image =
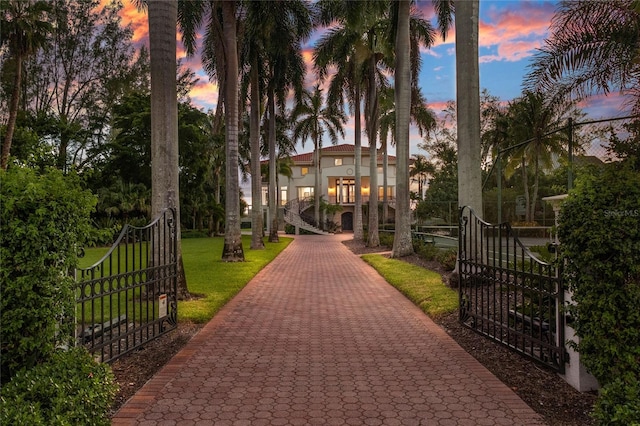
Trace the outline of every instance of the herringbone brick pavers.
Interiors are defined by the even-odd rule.
[[[543,425],[543,420],[512,391],[463,350],[439,327],[360,259],[340,243],[342,236],[299,236],[283,253],[262,271],[147,384],[113,417],[113,425],[502,425]]]

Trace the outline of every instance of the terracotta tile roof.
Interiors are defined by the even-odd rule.
[[[355,150],[355,146],[351,144],[341,144],[324,147],[322,149],[323,156],[330,154],[349,154],[353,155]],[[302,164],[306,163],[311,164],[313,160],[313,151],[292,156],[291,157],[295,164]],[[369,150],[369,146],[362,146],[362,152],[363,156],[368,156]],[[378,159],[381,163],[383,154],[381,150],[378,150]],[[389,155],[389,162],[393,164],[395,161],[396,157]]]

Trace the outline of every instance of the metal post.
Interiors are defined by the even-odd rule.
[[[569,117],[568,122],[568,177],[567,188],[569,192],[572,189],[573,185],[573,119]]]
[[[496,173],[497,181],[497,222],[498,224],[502,223],[502,179],[501,156],[501,152],[498,152],[496,163],[497,169]]]

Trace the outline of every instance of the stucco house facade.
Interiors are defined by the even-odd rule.
[[[350,144],[339,144],[339,145],[323,147],[320,154],[321,162],[321,182],[320,189],[322,198],[328,203],[340,205],[341,211],[335,214],[330,220],[337,224],[342,231],[353,231],[353,222],[355,203],[355,146]],[[291,177],[278,175],[278,198],[280,223],[282,227],[287,219],[284,207],[293,205],[300,206],[301,210],[305,210],[308,204],[303,202],[314,198],[315,175],[314,152],[309,152],[292,156]],[[361,186],[362,202],[366,207],[372,190],[377,191],[380,206],[382,206],[384,188],[383,155],[382,151],[378,150],[376,171],[378,183],[377,188],[371,189],[370,184],[370,163],[369,147],[363,147],[361,157]],[[388,219],[393,220],[396,192],[396,158],[388,155],[387,176],[387,183]],[[263,206],[268,206],[268,184],[263,181]],[[306,214],[313,216],[313,207]],[[266,224],[270,222],[267,217]]]

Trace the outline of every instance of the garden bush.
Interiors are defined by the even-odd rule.
[[[73,278],[69,275],[77,263],[77,252],[90,231],[89,215],[95,204],[95,199],[90,192],[82,190],[78,177],[52,170],[39,175],[32,170],[13,167],[6,172],[0,172],[0,187],[2,202],[0,206],[0,275],[1,279],[0,300],[1,328],[0,377],[3,385],[19,370],[33,367],[50,358],[56,346],[61,345],[72,335],[73,323],[69,319],[73,318],[75,299],[73,288]]]
[[[441,249],[436,248],[434,244],[428,243],[418,239],[412,239],[413,244],[414,252],[426,260],[429,261],[435,260]]]
[[[436,260],[448,271],[452,271],[455,269],[457,260],[457,249],[448,249],[440,250],[436,256]]]
[[[56,351],[50,360],[29,369],[24,369],[16,373],[10,382],[2,386],[0,393],[0,416],[4,424],[32,426],[41,425],[106,425],[110,424],[108,413],[117,391],[117,386],[110,368],[105,364],[97,363],[84,348],[80,347],[65,351]]]
[[[286,223],[284,229],[286,234],[290,235],[294,235],[295,233],[295,226],[290,224]],[[313,232],[309,231],[305,229],[299,228],[299,235],[317,235]]]
[[[576,346],[586,367],[596,378],[602,387],[593,415],[601,424],[616,425],[640,424],[640,309],[640,200],[640,172],[632,167],[632,161],[610,163],[589,175],[582,175],[562,207],[558,231],[561,242],[561,259],[564,263],[564,277],[573,293],[574,304],[568,308],[573,320],[572,326],[581,340]]]
[[[380,232],[379,235],[379,241],[381,246],[384,246],[388,248],[392,248],[393,246],[394,238],[394,234],[393,233],[385,232]]]

